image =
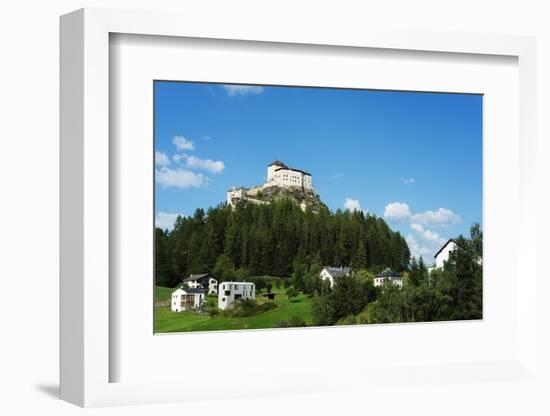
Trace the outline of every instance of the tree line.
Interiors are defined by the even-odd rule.
[[[316,213],[310,207],[303,211],[292,199],[282,199],[263,205],[242,202],[233,208],[225,204],[210,208],[206,212],[200,208],[190,217],[178,216],[172,231],[155,228],[155,265],[156,285],[174,288],[186,275],[208,272],[221,281],[264,275],[288,277],[298,269],[311,270],[313,265],[351,266],[356,269],[380,270],[386,267],[399,271],[407,270],[410,258],[410,250],[402,234],[392,231],[382,218],[359,211],[338,210],[334,213],[322,206]]]

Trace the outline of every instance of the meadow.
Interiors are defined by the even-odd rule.
[[[296,298],[289,299],[283,288],[271,290],[277,295],[273,301],[278,307],[254,316],[242,317],[235,317],[225,316],[221,313],[215,316],[210,316],[206,314],[200,314],[193,312],[172,312],[169,306],[171,293],[174,289],[157,286],[155,290],[155,302],[164,306],[155,306],[155,333],[182,332],[251,329],[276,328],[281,321],[288,320],[294,317],[301,317],[307,326],[312,324],[311,303],[311,297],[300,293]],[[213,304],[217,304],[217,297],[208,296],[207,300]],[[260,294],[257,299],[262,299]]]

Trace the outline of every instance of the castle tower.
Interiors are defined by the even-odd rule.
[[[267,172],[267,182],[271,182],[274,178],[274,175],[275,171],[281,168],[288,168],[285,164],[278,160],[275,160],[268,165]]]

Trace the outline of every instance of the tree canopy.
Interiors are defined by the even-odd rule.
[[[357,269],[381,270],[387,266],[400,272],[408,267],[410,256],[409,248],[401,233],[392,231],[382,218],[359,211],[354,212],[338,210],[333,213],[322,205],[316,213],[309,207],[305,212],[292,200],[284,199],[263,205],[242,202],[233,208],[224,204],[211,208],[206,212],[202,209],[197,209],[193,216],[177,218],[173,231],[156,229],[155,244],[156,285],[172,287],[179,283],[183,277],[193,273],[209,272],[222,281],[237,275],[243,277],[260,275],[289,276],[298,269],[310,270],[313,265],[351,266]]]

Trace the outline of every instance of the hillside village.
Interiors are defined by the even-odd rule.
[[[452,319],[475,319],[481,314],[481,233],[478,225],[473,226],[470,240],[463,237],[448,240],[435,255],[433,266],[427,267],[422,259],[411,258],[405,241],[399,233],[392,232],[382,219],[360,212],[339,212],[332,214],[316,194],[311,174],[299,169],[291,168],[277,160],[268,165],[266,183],[252,188],[233,188],[227,192],[227,203],[204,214],[198,209],[193,218],[183,219],[170,234],[157,230],[158,255],[156,269],[178,285],[169,294],[169,309],[174,315],[169,315],[158,307],[158,331],[322,325]],[[411,299],[407,293],[412,290],[432,297],[442,304],[433,310],[425,310],[425,305],[410,305],[415,311],[396,309],[386,304],[404,295],[400,308]],[[464,311],[453,312],[447,304],[456,287],[466,283],[474,299]],[[457,262],[471,261],[469,268],[476,271],[474,276],[462,276],[463,282],[456,282]],[[158,243],[163,242],[185,256],[170,257],[170,251]],[[330,240],[317,231],[332,229]],[[456,256],[456,252],[468,252],[468,257]],[[157,277],[157,285],[163,281]]]
[[[202,308],[206,295],[217,296],[217,308],[224,310],[239,300],[256,299],[255,283],[244,281],[228,281],[221,283],[218,290],[218,280],[208,273],[193,275],[183,279],[182,285],[172,292],[171,307],[172,312],[193,311],[198,311]],[[324,266],[317,277],[322,281],[327,283],[332,290],[337,280],[353,277],[354,273],[351,267],[342,267]],[[403,288],[403,274],[392,271],[389,267],[374,276],[373,283],[375,287],[382,287],[386,285],[391,285],[399,288]],[[453,240],[448,240],[435,255],[435,266],[428,268],[428,274],[437,269],[442,269],[449,258],[450,253],[458,246]],[[275,293],[265,293],[265,298],[275,299]]]

